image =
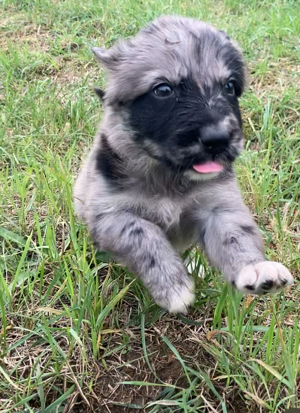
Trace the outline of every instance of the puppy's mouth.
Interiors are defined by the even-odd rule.
[[[197,144],[184,147],[181,147],[170,145],[162,150],[160,146],[148,140],[143,140],[143,149],[153,158],[175,172],[177,174],[188,174],[192,173],[196,180],[197,174],[205,179],[209,178],[211,176],[215,176],[230,169],[232,164],[238,156],[243,145],[230,145],[226,148],[215,153],[210,153]]]
[[[219,173],[220,172],[223,170],[223,166],[221,163],[212,161],[208,161],[206,162],[205,162],[197,164],[193,164],[192,167],[195,171],[201,174]]]

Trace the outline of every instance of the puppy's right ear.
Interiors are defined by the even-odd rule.
[[[91,49],[94,54],[96,58],[103,66],[109,70],[114,70],[118,64],[119,56],[118,50],[117,49],[113,47],[109,49],[105,49],[98,47],[94,47]]]
[[[105,66],[108,65],[111,58],[110,59],[110,54],[109,50],[106,50],[99,47],[94,47],[91,49],[95,56],[97,60]]]
[[[100,99],[102,101],[104,100],[105,92],[99,88],[98,87],[94,87],[94,90],[96,94]]]
[[[122,40],[115,43],[112,47],[108,49],[104,49],[99,47],[93,47],[92,50],[97,60],[105,67],[109,70],[113,71],[117,69],[120,64],[125,60],[130,53],[132,48],[132,44],[130,41],[126,41]]]
[[[227,40],[231,40],[230,36],[223,30],[219,30],[219,32],[223,34],[226,38]]]

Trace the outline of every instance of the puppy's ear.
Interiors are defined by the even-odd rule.
[[[219,32],[223,34],[227,40],[231,40],[230,36],[223,30],[219,30]]]
[[[116,69],[121,61],[127,56],[130,49],[130,45],[131,45],[130,41],[119,41],[109,49],[105,49],[98,47],[93,47],[92,50],[97,60],[107,69],[112,71]]]
[[[105,96],[105,92],[99,88],[97,87],[95,87],[93,88],[96,94],[100,99],[102,101],[103,101]]]
[[[97,60],[101,63],[106,67],[109,68],[110,65],[113,59],[112,53],[110,49],[106,50],[102,48],[98,47],[94,47],[91,49],[95,56]]]
[[[242,50],[238,43],[229,36],[225,31],[221,30],[218,31],[226,38],[237,51],[240,55],[240,58],[243,64],[242,82],[242,86],[241,95],[247,87],[249,82],[249,75],[245,60],[243,56]]]

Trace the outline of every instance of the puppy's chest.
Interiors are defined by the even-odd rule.
[[[184,209],[184,204],[181,202],[176,202],[170,199],[166,198],[162,198],[158,200],[153,200],[151,203],[151,207],[149,212],[153,215],[153,219],[159,221],[160,224],[166,229],[179,226],[180,221],[182,213]]]
[[[171,199],[167,197],[154,197],[151,199],[141,199],[139,213],[142,217],[160,226],[166,232],[176,230],[180,228],[183,215],[186,210],[190,208],[190,203],[183,199]]]

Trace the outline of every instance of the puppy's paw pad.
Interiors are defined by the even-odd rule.
[[[170,313],[179,313],[186,314],[187,312],[188,307],[193,304],[195,300],[194,289],[192,283],[190,286],[182,285],[179,290],[175,291],[170,297],[170,298],[167,309]]]
[[[244,267],[239,274],[236,281],[236,285],[237,289],[245,293],[255,294],[259,295],[269,293],[274,293],[285,288],[293,283],[293,278],[288,269],[280,263],[268,261],[264,261],[253,265],[249,265]]]

